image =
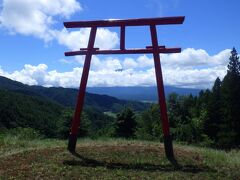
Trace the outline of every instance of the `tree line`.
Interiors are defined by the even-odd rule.
[[[192,143],[220,148],[237,148],[240,144],[240,64],[238,55],[236,49],[233,47],[229,61],[227,73],[221,82],[220,77],[215,80],[212,89],[201,90],[198,96],[194,97],[192,95],[186,96],[180,96],[174,93],[169,95],[167,99],[168,113],[172,135],[174,140],[183,142]],[[117,116],[117,135],[127,137],[136,137],[140,139],[153,140],[162,140],[163,137],[161,123],[159,119],[159,114],[160,114],[158,105],[153,105],[141,114],[137,116],[131,110],[127,109]]]

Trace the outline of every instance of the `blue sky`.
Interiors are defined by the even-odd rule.
[[[82,69],[83,57],[64,57],[64,52],[86,46],[88,35],[88,30],[66,30],[63,26],[63,21],[109,19],[117,19],[138,18],[172,16],[187,16],[183,25],[159,26],[158,29],[159,43],[171,47],[182,47],[183,51],[182,54],[162,55],[162,61],[165,84],[181,87],[204,88],[211,87],[212,83],[218,76],[222,78],[226,71],[230,49],[234,46],[239,50],[240,33],[239,13],[240,1],[234,0],[227,1],[223,0],[145,0],[131,1],[123,0],[119,1],[105,0],[101,1],[91,0],[80,1],[74,0],[70,0],[66,1],[62,0],[48,1],[44,0],[0,0],[0,75],[32,85],[78,87]],[[89,78],[88,86],[117,86],[154,85],[155,81],[152,57],[144,55],[125,55],[123,56],[101,56],[93,57],[92,67]],[[127,28],[127,47],[144,47],[150,44],[149,27],[140,27],[134,28]],[[119,44],[118,28],[100,29],[96,44],[102,48],[116,48]],[[118,68],[123,68],[124,72],[114,72]]]

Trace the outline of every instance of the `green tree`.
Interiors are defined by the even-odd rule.
[[[235,75],[233,76],[238,76],[239,78],[240,74],[240,64],[238,54],[235,48],[234,46],[231,52],[231,55],[229,59],[230,60],[228,66],[228,74]]]
[[[69,136],[71,125],[72,120],[74,111],[70,108],[66,108],[62,113],[61,117],[59,118],[57,126],[58,132],[58,137],[63,138],[68,138]],[[81,121],[79,130],[78,135],[80,137],[84,137],[89,135],[90,133],[90,129],[91,123],[86,112],[84,110],[81,115]]]
[[[133,111],[129,108],[124,108],[124,109],[121,113],[117,114],[116,135],[120,137],[123,137],[128,138],[133,137],[135,130],[136,126],[135,115]]]
[[[223,147],[230,147],[239,146],[240,142],[240,65],[239,58],[237,52],[235,48],[233,48],[229,60],[227,75],[224,77],[221,88],[222,107],[221,109],[223,116],[222,122],[220,126],[220,131],[218,134],[219,141],[219,145]]]
[[[187,96],[180,96],[174,93],[169,95],[168,100],[168,111],[171,130],[174,139],[178,141],[185,141],[191,143],[198,141],[200,140],[199,136],[202,135],[197,133],[201,131],[198,128],[200,123],[199,122],[199,118],[194,118],[196,113],[196,109],[194,108],[196,105],[196,98],[191,95]]]
[[[204,133],[211,139],[216,142],[218,141],[217,136],[217,135],[219,131],[219,123],[220,125],[222,120],[221,105],[221,85],[222,83],[219,77],[215,80],[215,81],[212,91],[209,97],[208,102],[205,103],[207,104],[206,107],[207,113],[205,117],[204,126]]]
[[[148,109],[145,111],[138,117],[137,122],[136,134],[137,138],[147,140],[163,140],[162,125],[161,127],[160,116],[160,112],[159,107],[156,103],[155,105],[153,105]]]

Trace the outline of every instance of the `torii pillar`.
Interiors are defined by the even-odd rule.
[[[65,52],[65,56],[86,55],[84,64],[80,86],[74,116],[72,121],[70,135],[69,134],[68,150],[73,153],[75,152],[77,139],[78,131],[80,124],[80,118],[83,107],[86,88],[89,72],[92,55],[103,54],[153,54],[157,86],[158,97],[158,101],[160,106],[160,117],[162,124],[162,128],[164,136],[164,144],[166,156],[169,160],[173,160],[174,158],[173,148],[172,144],[172,140],[169,129],[169,124],[167,112],[162,74],[160,58],[160,53],[180,53],[182,48],[165,48],[165,46],[159,46],[158,43],[157,32],[156,25],[162,25],[183,24],[185,17],[183,16],[179,16],[177,17],[148,18],[137,19],[115,20],[109,20],[87,21],[64,22],[64,26],[67,28],[91,28],[89,40],[87,48],[81,48],[79,51]],[[125,49],[125,30],[127,26],[149,26],[150,30],[152,45],[147,47],[143,49]],[[101,50],[98,48],[94,48],[94,44],[98,27],[120,27],[120,49],[105,50]]]

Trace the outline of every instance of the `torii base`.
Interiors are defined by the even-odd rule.
[[[172,136],[170,135],[166,136],[164,136],[164,144],[165,152],[167,159],[171,161],[175,159],[174,156],[173,149],[172,140]]]
[[[67,148],[69,152],[74,153],[75,153],[77,139],[77,135],[71,134],[69,136],[68,147],[69,148]]]

